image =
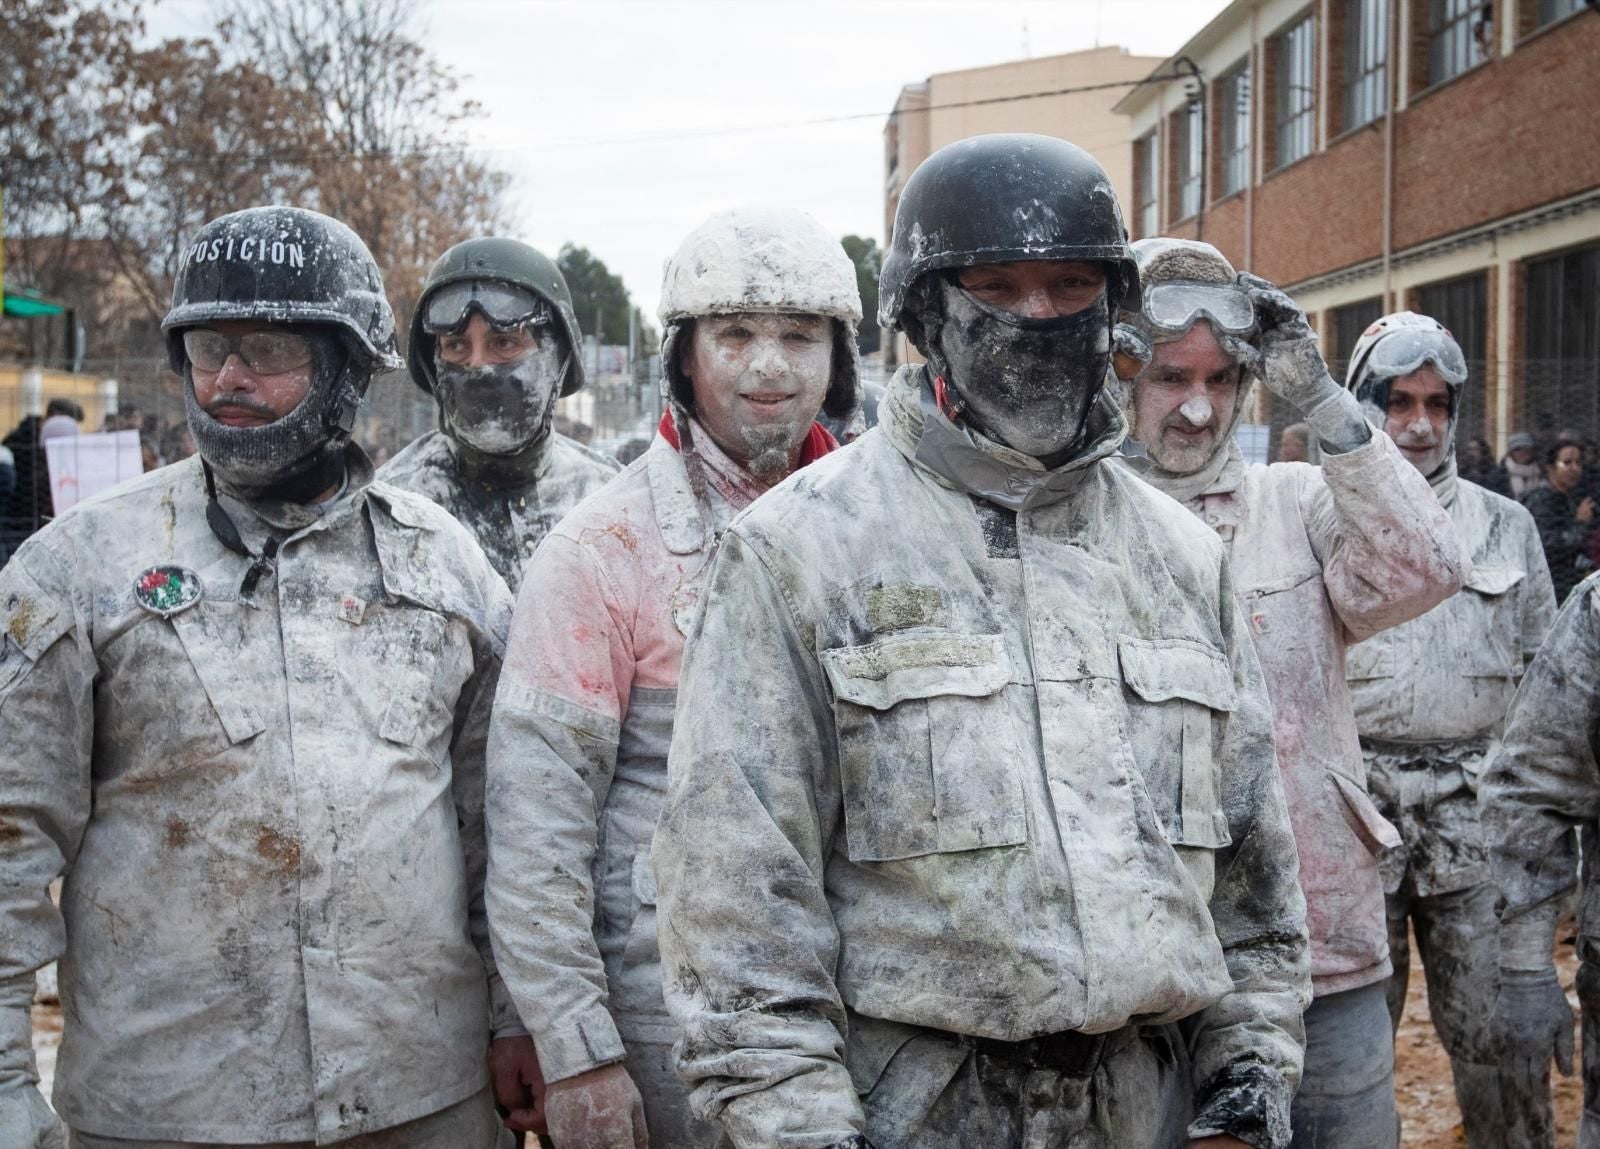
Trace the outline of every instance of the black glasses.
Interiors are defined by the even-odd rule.
[[[208,329],[191,329],[184,332],[182,337],[185,353],[194,368],[208,372],[219,372],[231,354],[236,354],[250,370],[266,375],[280,374],[309,364],[313,358],[313,346],[305,336],[285,331],[258,331],[230,337]]]

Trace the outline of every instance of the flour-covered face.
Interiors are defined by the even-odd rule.
[[[564,343],[549,327],[521,327],[501,331],[491,326],[482,314],[474,313],[460,332],[438,335],[435,353],[435,393],[440,405],[442,430],[452,438],[485,455],[513,455],[526,449],[548,434],[554,400],[567,367]]]
[[[1191,474],[1202,469],[1220,447],[1231,425],[1239,395],[1241,371],[1237,360],[1220,345],[1209,323],[1197,321],[1181,339],[1155,344],[1153,358],[1134,381],[1134,438],[1144,444],[1150,458],[1162,469],[1173,474]]]
[[[802,445],[824,401],[831,379],[834,342],[833,320],[822,316],[766,313],[742,313],[698,318],[680,364],[683,374],[691,381],[696,418],[722,450],[765,482],[775,482],[797,466]]]
[[[1390,381],[1384,417],[1384,429],[1405,457],[1425,476],[1433,474],[1448,454],[1451,446],[1451,405],[1448,385],[1430,363],[1408,375]]]

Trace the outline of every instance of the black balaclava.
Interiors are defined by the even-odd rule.
[[[538,345],[517,361],[490,366],[472,367],[446,363],[438,357],[436,344],[434,393],[439,405],[440,426],[467,467],[486,476],[530,474],[537,468],[551,430],[555,401],[570,364],[563,340],[547,327]]]
[[[340,336],[330,329],[301,329],[313,347],[313,375],[306,395],[293,410],[271,424],[255,427],[232,427],[219,422],[201,408],[195,396],[191,364],[184,367],[186,418],[201,458],[222,482],[246,500],[271,499],[304,504],[342,481],[344,474],[344,451],[364,389],[366,369],[351,358]]]
[[[926,353],[965,420],[988,437],[1008,447],[1053,464],[1080,443],[1088,413],[1105,383],[1111,357],[1109,302],[1103,292],[1093,304],[1074,314],[1044,319],[1029,318],[979,302],[958,285],[941,276],[923,286]]]

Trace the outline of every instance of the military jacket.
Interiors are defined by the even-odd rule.
[[[464,529],[431,502],[372,480],[371,464],[352,446],[346,491],[322,510],[220,497],[247,547],[260,554],[269,533],[282,541],[275,568],[245,593],[246,558],[224,547],[209,526],[199,457],[153,472],[82,504],[34,536],[0,573],[0,938],[0,976],[15,976],[58,957],[65,1024],[53,1099],[73,1128],[130,1139],[236,1143],[338,1140],[428,1115],[484,1087],[493,969],[481,899],[483,757],[490,703],[509,617],[509,593]],[[500,991],[499,1030],[516,1023]],[[65,874],[59,910],[46,887]]]
[[[860,1101],[896,1050],[850,1044],[844,1012],[1000,1040],[1190,1018],[1199,1133],[1209,1128],[1280,1129],[1257,1144],[1281,1144],[1301,1056],[1301,1011],[1308,997],[1303,914],[1293,843],[1274,761],[1269,700],[1234,601],[1223,545],[1176,503],[1105,462],[1126,431],[1109,398],[1094,409],[1091,446],[1056,472],[996,445],[978,445],[943,418],[920,367],[895,377],[878,428],[763,495],[725,534],[680,681],[667,805],[654,842],[666,1000],[684,1029],[679,1065],[703,1113],[720,1121],[736,1145],[819,1149],[862,1129]],[[1019,507],[1010,516],[975,488]]]
[[[1556,611],[1556,599],[1537,529],[1529,512],[1517,503],[1459,478],[1448,511],[1461,545],[1471,558],[1463,589],[1420,617],[1372,636],[1349,650],[1346,668],[1361,737],[1401,743],[1444,743],[1497,735],[1523,669],[1539,649]]]

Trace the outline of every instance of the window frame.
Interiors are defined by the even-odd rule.
[[[1520,374],[1523,384],[1521,399],[1524,426],[1536,426],[1542,420],[1588,432],[1600,425],[1600,242],[1590,242],[1576,247],[1541,254],[1523,261],[1524,298]]]
[[[1375,122],[1387,114],[1389,101],[1389,24],[1392,0],[1343,0],[1344,7],[1341,109],[1343,131],[1350,131]]]
[[[1176,122],[1182,126],[1175,148],[1177,187],[1175,220],[1185,220],[1198,215],[1203,205],[1204,191],[1204,101],[1193,98],[1179,113]]]
[[[1160,159],[1160,134],[1158,128],[1153,128],[1135,141],[1135,175],[1137,191],[1136,218],[1139,225],[1139,238],[1160,236],[1160,208],[1161,186]]]
[[[1489,58],[1478,43],[1473,27],[1482,9],[1482,0],[1426,0],[1425,18],[1426,62],[1426,91],[1445,84],[1483,64]],[[1464,60],[1456,58],[1464,52]]]
[[[1219,139],[1217,198],[1225,198],[1245,190],[1252,181],[1252,89],[1251,60],[1247,57],[1217,80],[1215,85]]]
[[[1309,11],[1273,36],[1275,63],[1273,102],[1274,171],[1280,170],[1316,153],[1317,83],[1316,32],[1315,12]],[[1295,106],[1291,93],[1297,90],[1304,94],[1303,102]],[[1301,78],[1290,63],[1302,65],[1306,74]]]

